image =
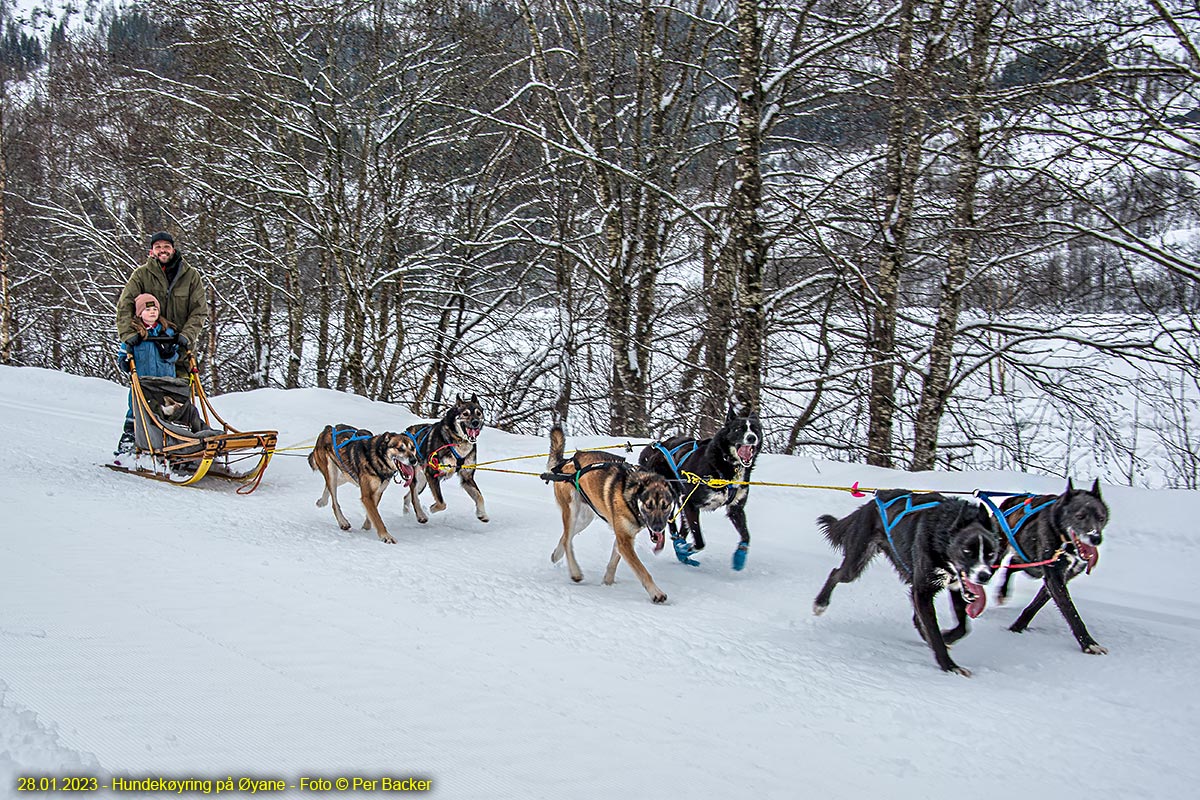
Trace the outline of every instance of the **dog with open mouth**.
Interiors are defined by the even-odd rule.
[[[1070,478],[1063,494],[1009,498],[1001,504],[999,510],[1015,541],[1003,540],[1002,563],[1006,569],[1000,581],[997,599],[1001,604],[1008,598],[1009,582],[1014,571],[1020,571],[1043,582],[1035,597],[1008,629],[1014,632],[1022,633],[1045,604],[1052,598],[1067,622],[1082,651],[1088,654],[1107,654],[1107,649],[1096,642],[1079,615],[1067,586],[1068,582],[1081,574],[1090,574],[1098,564],[1099,551],[1109,514],[1097,479],[1090,490],[1075,489]],[[1031,563],[1037,566],[1023,567],[1023,563]]]
[[[670,526],[673,546],[678,560],[693,567],[699,564],[690,557],[706,548],[700,525],[700,511],[724,508],[740,539],[731,561],[735,571],[744,568],[750,542],[745,510],[751,473],[763,442],[763,430],[758,417],[748,402],[740,399],[730,405],[722,426],[712,437],[697,440],[680,435],[649,444],[639,455],[639,464],[661,475],[671,483],[682,503],[682,531],[672,522]],[[732,482],[718,488],[690,482],[685,473],[699,477]]]
[[[875,498],[840,520],[827,514],[817,520],[829,542],[843,552],[843,562],[832,571],[813,603],[814,615],[824,614],[836,584],[854,582],[878,553],[883,552],[910,588],[914,626],[933,651],[938,665],[944,670],[970,677],[970,671],[954,663],[947,648],[968,633],[967,619],[979,616],[986,606],[985,586],[991,578],[997,561],[998,541],[989,512],[981,505],[935,493],[917,493],[896,489],[876,492]],[[940,628],[932,600],[943,589],[949,589],[957,627],[943,632]]]
[[[554,494],[561,513],[563,530],[560,540],[551,557],[552,563],[557,563],[565,554],[571,578],[576,583],[584,579],[573,550],[573,538],[598,516],[609,524],[616,539],[603,581],[605,585],[613,585],[617,567],[622,557],[635,573],[654,603],[664,603],[668,597],[656,584],[634,549],[635,536],[643,528],[648,529],[655,554],[665,546],[668,522],[675,506],[675,496],[667,481],[660,475],[627,462],[620,456],[602,451],[577,451],[570,459],[564,458],[565,436],[561,427],[555,424],[550,431],[550,451],[543,479],[554,483]]]
[[[463,489],[474,502],[476,517],[484,523],[489,521],[482,494],[475,480],[475,466],[477,454],[477,442],[484,426],[484,411],[475,393],[467,399],[459,395],[440,420],[413,425],[407,428],[404,434],[415,446],[422,467],[405,497],[404,506],[405,514],[412,507],[419,523],[425,524],[429,519],[419,500],[419,495],[428,485],[434,500],[429,512],[437,513],[446,508],[440,482],[457,473]]]
[[[310,468],[324,475],[325,489],[315,505],[323,508],[331,499],[335,518],[342,530],[349,530],[351,525],[342,512],[337,497],[337,486],[351,482],[359,487],[366,515],[363,530],[375,529],[379,539],[386,543],[396,543],[382,520],[378,505],[389,483],[394,481],[408,488],[414,483],[418,473],[419,462],[415,446],[406,435],[392,432],[374,435],[368,430],[340,424],[326,426],[319,436],[308,458]]]

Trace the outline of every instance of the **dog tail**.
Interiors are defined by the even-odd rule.
[[[844,550],[844,545],[848,526],[844,525],[842,520],[828,514],[820,516],[817,521],[825,537],[831,545]]]
[[[547,469],[553,471],[562,462],[565,449],[565,435],[560,424],[556,423],[551,428],[549,433],[550,439],[550,450],[547,463]]]
[[[311,470],[316,471],[317,469],[315,458],[317,448],[323,438],[332,438],[333,425],[327,425],[314,443],[313,449],[308,455],[307,460]]]

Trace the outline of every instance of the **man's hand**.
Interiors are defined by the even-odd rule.
[[[177,343],[179,347],[185,350],[189,349],[190,343],[188,339],[182,332],[177,333],[175,338]]]
[[[139,344],[143,338],[139,335],[141,334],[135,334],[126,339],[124,343],[127,347],[132,348]]]

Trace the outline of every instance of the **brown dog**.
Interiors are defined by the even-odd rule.
[[[550,451],[547,471],[541,478],[554,482],[554,494],[563,519],[563,534],[551,557],[552,562],[558,562],[565,553],[572,581],[579,582],[584,578],[573,551],[572,539],[598,516],[608,522],[615,536],[614,548],[603,580],[604,585],[613,585],[617,565],[623,557],[639,579],[654,603],[665,603],[667,596],[655,583],[635,552],[634,539],[643,526],[648,528],[655,553],[662,551],[666,538],[666,531],[674,504],[674,495],[668,483],[662,476],[629,463],[619,456],[600,451],[579,451],[570,459],[563,459],[565,437],[560,426],[556,425],[550,431]]]
[[[331,497],[334,514],[342,530],[349,530],[351,525],[342,512],[337,497],[337,486],[352,482],[358,486],[367,517],[363,525],[364,531],[374,527],[380,540],[395,544],[395,539],[389,534],[379,513],[378,505],[389,481],[395,478],[407,488],[413,483],[418,462],[415,445],[403,434],[389,432],[373,436],[370,431],[346,425],[325,426],[308,458],[309,467],[322,473],[325,479],[325,489],[315,505],[323,508]]]

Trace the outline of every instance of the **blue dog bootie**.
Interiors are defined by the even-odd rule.
[[[699,562],[689,557],[696,552],[691,545],[686,539],[686,535],[672,536],[672,543],[677,558],[681,563],[692,566],[699,566]]]
[[[732,568],[737,571],[742,571],[744,568],[748,552],[749,543],[743,542],[739,544],[732,557]]]

